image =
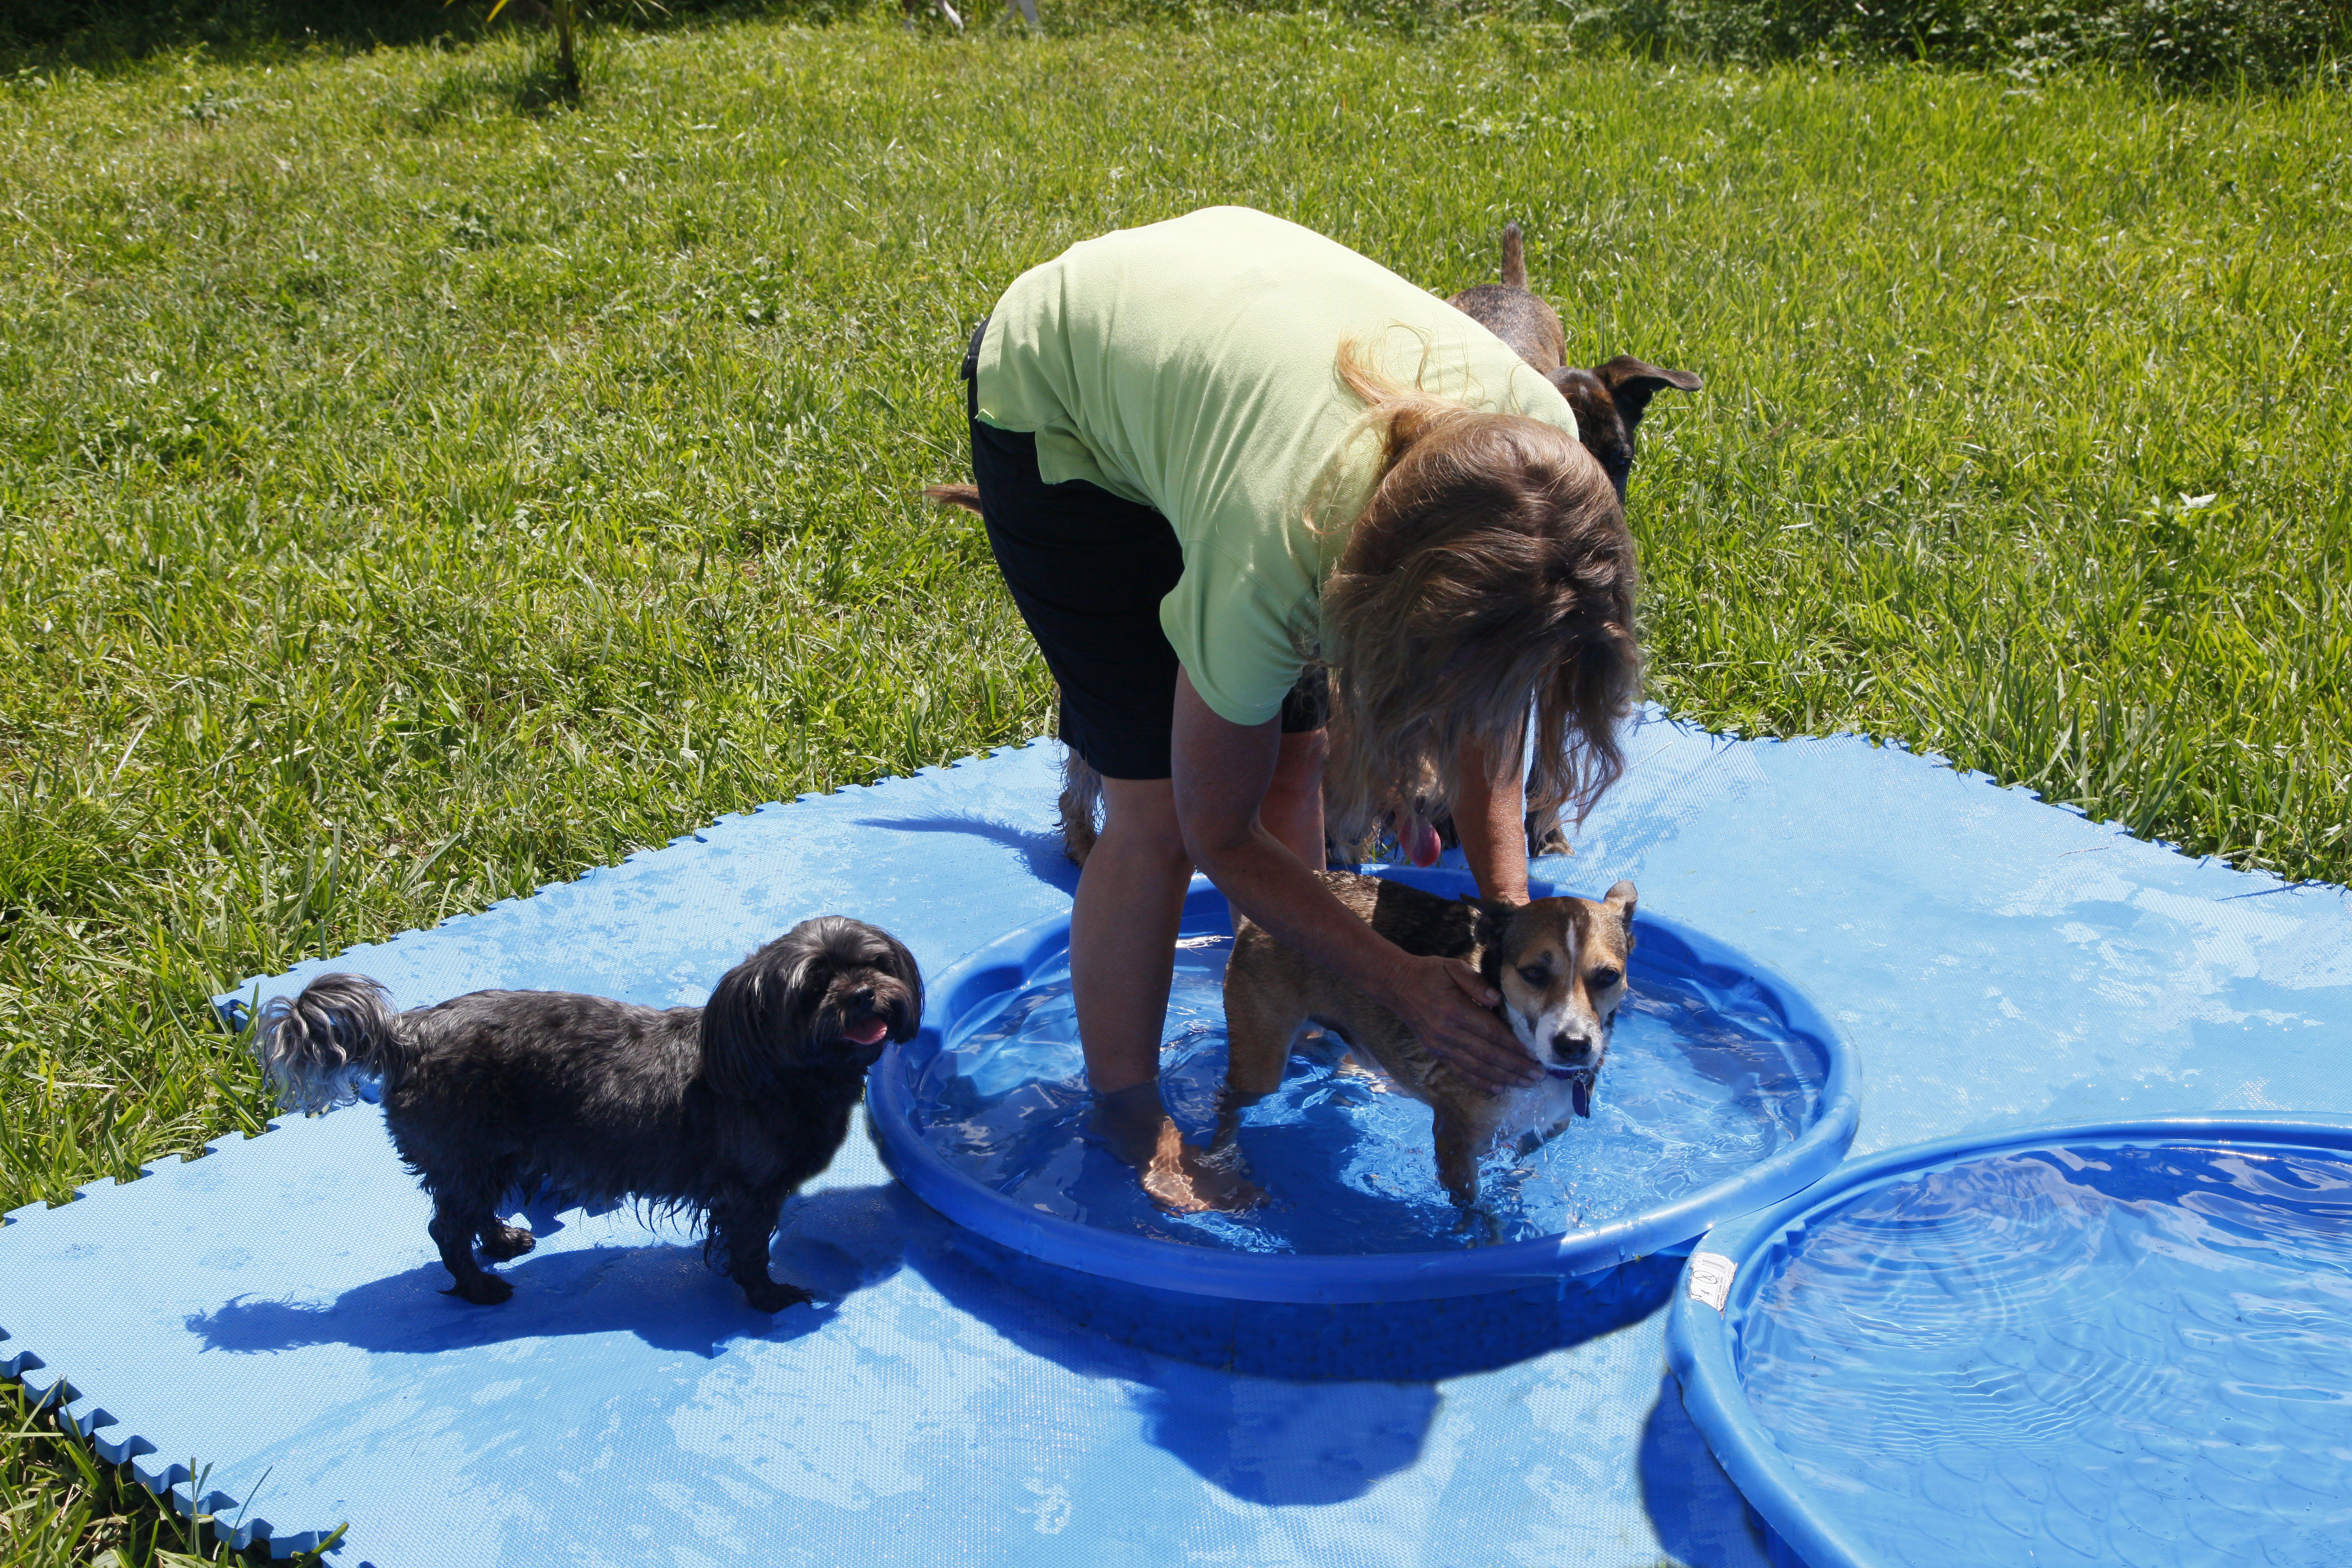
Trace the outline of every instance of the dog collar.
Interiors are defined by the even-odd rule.
[[[1590,1117],[1591,1100],[1597,1068],[1559,1069],[1546,1068],[1547,1074],[1551,1078],[1568,1082],[1570,1088],[1572,1111],[1578,1118]]]

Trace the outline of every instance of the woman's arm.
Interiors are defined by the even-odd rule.
[[[1257,814],[1280,751],[1278,720],[1257,726],[1234,725],[1209,708],[1180,669],[1173,731],[1172,784],[1177,815],[1192,862],[1244,913],[1285,943],[1328,968],[1402,1018],[1432,1050],[1471,1076],[1499,1089],[1534,1082],[1541,1070],[1489,1008],[1499,999],[1472,966],[1459,960],[1407,955],[1336,900],[1306,867],[1261,826]]]
[[[1524,753],[1520,736],[1515,735],[1508,745],[1517,763],[1499,782],[1489,778],[1487,754],[1473,742],[1460,759],[1454,819],[1465,860],[1483,896],[1513,903],[1528,902],[1528,875],[1525,826]]]

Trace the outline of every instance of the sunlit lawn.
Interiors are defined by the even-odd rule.
[[[1442,293],[1489,277],[1503,219],[1528,226],[1533,270],[1587,360],[1628,352],[1704,374],[1708,391],[1657,405],[1634,486],[1654,696],[1684,714],[1755,732],[1863,729],[1924,745],[2148,834],[2296,876],[2352,877],[2352,490],[2347,489],[2352,116],[2344,94],[2163,100],[2119,82],[1709,71],[1570,56],[1542,29],[1469,26],[1420,41],[1328,21],[1267,19],[1058,37],[745,24],[603,39],[583,105],[552,103],[521,45],[289,56],[273,66],[176,62],[0,90],[0,1208],[46,1197],[266,1116],[254,1071],[213,1027],[205,998],[247,976],[516,894],[756,803],[946,760],[1045,729],[1049,692],[971,521],[919,507],[918,486],[958,474],[962,437],[951,363],[970,326],[1014,272],[1087,234],[1230,200],[1326,229]],[[148,1559],[147,1528],[48,1446],[8,1442],[1,1466],[0,1563]]]

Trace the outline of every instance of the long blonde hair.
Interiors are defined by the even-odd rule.
[[[1527,785],[1530,812],[1570,806],[1580,819],[1623,769],[1615,730],[1638,698],[1642,656],[1634,617],[1636,559],[1619,499],[1601,464],[1572,437],[1534,418],[1474,410],[1388,377],[1353,341],[1341,346],[1336,368],[1381,441],[1375,484],[1321,590],[1322,655],[1333,668],[1332,750],[1326,786],[1334,828],[1344,841],[1400,804],[1431,813],[1452,808],[1465,746],[1478,744],[1499,776],[1508,777],[1533,708],[1535,741]]]

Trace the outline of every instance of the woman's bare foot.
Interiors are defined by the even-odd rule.
[[[1185,1143],[1172,1120],[1163,1120],[1152,1156],[1140,1173],[1144,1190],[1162,1207],[1177,1214],[1204,1211],[1244,1212],[1264,1200],[1265,1193],[1246,1178],[1237,1145],[1228,1144],[1217,1150],[1202,1151]]]
[[[1143,1189],[1160,1206],[1171,1212],[1244,1211],[1263,1200],[1264,1192],[1247,1180],[1238,1147],[1229,1142],[1211,1151],[1189,1146],[1161,1104],[1157,1082],[1146,1082],[1097,1097],[1092,1127],[1117,1157],[1138,1171]]]

